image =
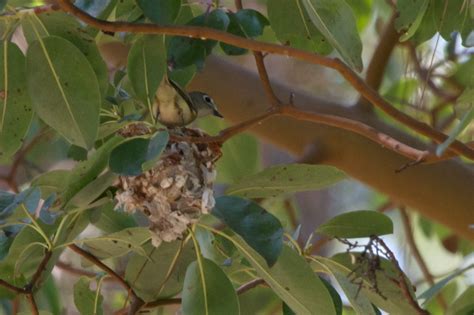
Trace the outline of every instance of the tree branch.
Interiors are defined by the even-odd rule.
[[[130,23],[124,22],[111,22],[97,19],[76,7],[69,0],[58,0],[58,3],[64,11],[75,16],[84,22],[103,31],[112,32],[127,32],[153,34],[161,34],[183,36],[199,39],[212,39],[243,48],[249,49],[255,51],[265,52],[293,57],[310,63],[317,64],[336,70],[365,98],[395,120],[409,127],[423,135],[430,138],[436,142],[440,143],[446,140],[447,136],[440,132],[402,112],[393,107],[379,95],[376,91],[371,88],[350,68],[340,60],[336,58],[328,58],[304,51],[285,46],[261,42],[237,36],[224,32],[204,27],[188,26],[161,26],[153,24]],[[474,160],[474,150],[455,140],[448,149]]]
[[[357,134],[340,129],[303,121],[297,121],[288,117],[273,115],[260,124],[254,124],[250,130],[263,139],[295,155],[302,155],[307,148],[317,143],[322,152],[318,160],[307,160],[308,163],[323,163],[332,165],[344,171],[350,176],[388,195],[396,202],[416,209],[424,215],[450,227],[459,234],[469,239],[474,239],[474,231],[470,230],[468,224],[472,217],[472,212],[465,205],[474,204],[474,195],[471,188],[474,181],[474,171],[468,166],[452,159],[438,163],[424,164],[410,168],[400,173],[393,172],[410,161],[406,158]],[[222,58],[210,57],[204,70],[196,75],[190,86],[190,90],[202,90],[208,92],[215,99],[227,121],[237,123],[259,115],[267,109],[267,97],[261,90],[255,88],[260,82],[258,75]],[[361,122],[413,148],[425,148],[426,144],[396,128],[391,127],[373,115],[337,104],[300,91],[297,87],[287,85],[275,80],[272,85],[280,97],[294,93],[294,100],[298,105],[298,110],[314,113],[332,115]],[[230,80],[222,80],[222,78],[233,78]]]
[[[434,279],[425,262],[417,246],[413,235],[411,222],[407,212],[404,207],[399,207],[400,212],[402,221],[407,239],[407,242],[415,259],[417,262],[425,278],[429,285],[433,286],[435,283]],[[447,307],[446,302],[441,294],[437,295],[437,300],[441,307],[446,313]]]
[[[394,13],[390,18],[385,27],[380,37],[377,47],[376,47],[367,69],[365,81],[368,86],[377,91],[379,88],[382,82],[386,67],[390,59],[393,50],[397,45],[400,35],[395,31],[394,22],[398,14]],[[362,97],[357,104],[365,110],[371,110],[373,106]]]

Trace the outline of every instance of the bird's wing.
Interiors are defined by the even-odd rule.
[[[168,80],[178,93],[180,97],[184,99],[185,101],[189,106],[191,110],[192,111],[196,111],[196,110],[193,103],[191,98],[188,93],[183,90],[177,83],[168,77]]]

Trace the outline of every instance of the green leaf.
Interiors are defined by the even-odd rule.
[[[320,189],[330,186],[340,181],[345,178],[345,174],[341,171],[331,166],[299,164],[284,165],[271,167],[259,173],[241,179],[229,187],[226,193],[230,195],[237,195],[249,198],[255,198],[275,196],[279,194]]]
[[[66,185],[64,191],[60,196],[62,204],[66,204],[71,198],[96,178],[105,168],[108,162],[110,153],[119,143],[123,141],[123,138],[119,136],[114,136],[108,140],[90,156],[87,161],[79,162],[73,169],[65,180]]]
[[[250,9],[244,9],[237,12],[238,13],[227,12],[229,19],[229,24],[227,30],[229,33],[243,37],[252,38],[262,35],[265,26],[269,25],[268,21],[262,14],[257,11]],[[238,55],[245,54],[248,50],[241,48],[224,43],[220,43],[221,46],[225,53],[229,55]]]
[[[91,211],[100,213],[100,217],[92,223],[95,226],[106,233],[111,233],[119,231],[127,228],[136,227],[137,225],[133,217],[125,213],[118,210],[114,210],[114,204],[115,203],[111,202]]]
[[[314,314],[323,314],[332,315],[336,313],[330,294],[318,276],[315,275],[304,258],[300,256],[287,246],[283,246],[282,253],[276,263],[270,269],[266,264],[264,259],[241,239],[238,235],[232,236],[232,241],[240,252],[255,269],[257,273],[292,310],[297,314],[307,315]]]
[[[107,189],[115,182],[118,176],[114,174],[109,171],[101,175],[97,178],[89,183],[82,189],[68,202],[68,206],[76,207],[81,208],[85,208],[94,201]]]
[[[474,118],[474,88],[466,88],[462,94],[458,99],[458,105],[465,104],[469,104],[470,109],[464,114],[460,121],[453,129],[449,134],[449,136],[444,142],[437,146],[436,151],[436,155],[441,156],[444,152],[456,139],[469,125]]]
[[[145,16],[153,22],[157,24],[164,25],[170,25],[174,23],[179,14],[181,7],[181,0],[155,0],[151,1],[147,0],[137,0],[138,6],[142,9]]]
[[[474,312],[474,286],[472,285],[471,285],[451,304],[448,310],[448,315],[466,315],[473,314]]]
[[[32,117],[31,101],[27,92],[26,81],[26,67],[25,58],[20,50],[15,44],[4,41],[0,51],[0,114],[0,160],[11,157],[21,146],[23,142],[30,125]]]
[[[87,160],[88,150],[84,149],[84,148],[73,145],[71,145],[67,151],[67,157],[72,159],[76,161],[82,161]]]
[[[417,297],[417,299],[422,300],[424,300],[424,305],[426,304],[433,298],[440,293],[443,288],[450,282],[457,277],[462,274],[469,270],[474,268],[474,264],[472,264],[464,268],[460,269],[459,269],[452,273],[448,276],[439,281],[434,285],[422,293]]]
[[[162,79],[165,74],[166,68],[166,53],[164,43],[164,37],[161,35],[147,35],[140,37],[132,46],[128,58],[128,65],[127,67],[129,79],[135,93],[139,99],[151,109],[154,102],[155,94]]]
[[[321,277],[319,277],[322,282],[323,283],[330,294],[334,303],[335,310],[337,315],[342,315],[342,310],[343,306],[341,297],[340,296],[336,290],[330,283],[330,282],[325,279]]]
[[[90,279],[84,276],[83,276],[74,284],[74,302],[77,308],[82,315],[96,315],[103,314],[103,306],[102,308],[103,299],[102,295],[98,292],[92,291],[90,288]]]
[[[148,243],[143,246],[147,256],[133,255],[127,265],[125,273],[125,279],[142,299],[147,302],[153,301],[159,298],[168,298],[174,296],[182,290],[184,277],[188,266],[195,258],[195,253],[189,241],[184,247],[181,241],[176,241],[172,242],[164,242],[157,248]]]
[[[217,42],[213,40],[204,40],[175,36],[170,41],[168,48],[168,64],[171,64],[174,69],[180,69],[191,65],[195,65],[199,68],[202,68],[205,59],[212,51]],[[230,22],[227,14],[223,11],[218,9],[209,13],[205,13],[192,19],[187,25],[196,26],[201,26],[213,28],[219,30],[226,30]]]
[[[37,187],[41,190],[41,194],[44,198],[54,193],[60,194],[65,188],[64,182],[68,182],[70,173],[72,171],[66,170],[55,170],[41,174],[37,177],[32,180],[31,186]]]
[[[211,213],[220,219],[234,231],[238,234],[255,250],[266,260],[269,266],[272,266],[277,260],[281,252],[283,244],[283,229],[279,220],[256,203],[252,201],[243,199],[239,197],[227,196],[217,198],[215,206]]]
[[[357,314],[364,315],[377,315],[369,299],[364,294],[359,291],[359,286],[348,279],[349,270],[335,262],[330,259],[323,257],[318,257],[316,263],[321,266],[322,270],[326,273],[331,274],[335,279],[345,294],[351,305],[353,307]]]
[[[109,81],[108,76],[108,69],[93,38],[89,35],[75,18],[63,12],[48,12],[38,15],[28,15],[22,24],[25,37],[30,39],[30,43],[37,39],[39,34],[42,38],[50,35],[60,37],[67,40],[78,48],[87,59],[96,75],[99,85],[99,90],[103,99],[106,95]]]
[[[401,41],[404,41],[410,38],[417,30],[419,26],[428,7],[429,0],[401,0],[396,3],[399,14],[395,21],[395,27],[398,32],[403,32],[404,33],[401,38]]]
[[[374,211],[360,210],[362,211],[351,211],[334,217],[327,222],[318,227],[317,232],[330,237],[351,238],[368,237],[374,235],[378,236],[393,233],[393,224],[389,217],[381,213]]]
[[[240,315],[237,295],[232,284],[220,267],[210,260],[202,257],[200,261],[196,261],[190,264],[186,272],[182,297],[182,306],[183,314],[188,315],[220,315],[224,314],[233,315]]]
[[[394,279],[399,279],[399,274],[393,263],[383,258],[379,258],[380,266],[375,272],[375,277],[379,291],[382,293],[383,297],[373,290],[374,278],[368,276],[366,272],[366,264],[364,268],[356,262],[356,258],[360,256],[360,253],[353,253],[343,253],[335,255],[331,259],[341,271],[341,273],[347,277],[349,281],[358,281],[363,283],[362,291],[371,301],[374,304],[390,314],[417,314],[416,310],[412,306],[398,284]],[[413,287],[408,278],[404,275],[405,280],[409,288]],[[414,292],[410,289],[410,293],[414,298]]]
[[[153,167],[168,142],[169,136],[167,132],[159,132],[151,139],[140,136],[139,137],[129,138],[112,150],[109,161],[109,167],[115,173],[127,176],[136,176]]]
[[[100,93],[97,79],[90,64],[79,49],[69,42],[59,37],[52,36],[39,39],[30,45],[27,56],[27,73],[28,91],[33,103],[33,107],[38,116],[62,135],[73,144],[86,148],[92,148],[96,137],[99,123]]]
[[[355,18],[351,8],[344,0],[302,0],[304,6],[310,18],[313,23],[335,49],[340,53],[342,57],[351,67],[360,72],[363,68],[361,56],[362,52],[362,44],[357,29]]]
[[[159,159],[161,154],[166,147],[169,140],[169,133],[166,131],[157,133],[154,137],[153,136],[150,140],[146,157],[146,161],[142,165],[142,170],[147,171],[151,169],[155,166]]]
[[[316,52],[320,54],[329,54],[332,50],[332,48],[328,42],[317,28],[312,24],[307,12],[304,8],[301,0],[273,0],[268,2],[267,6],[268,16],[272,27],[279,41],[290,46],[297,48]]]
[[[147,256],[142,246],[151,237],[149,229],[144,227],[131,227],[115,233],[104,235],[99,237],[82,239],[76,241],[76,243],[83,243],[91,253],[98,258],[102,259],[122,256],[131,251],[138,253],[143,256]]]

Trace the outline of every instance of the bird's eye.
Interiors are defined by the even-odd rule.
[[[206,102],[209,103],[213,103],[213,101],[211,97],[207,95],[203,95],[205,96],[203,97]]]

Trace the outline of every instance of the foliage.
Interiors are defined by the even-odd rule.
[[[184,88],[213,52],[231,57],[250,53],[240,40],[269,40],[276,44],[320,56],[336,57],[345,72],[366,70],[362,56],[363,45],[361,33],[392,9],[379,4],[380,13],[370,13],[375,1],[315,0],[266,0],[266,9],[235,9],[228,3],[219,7],[220,1],[208,1],[208,6],[181,0],[135,1],[74,1],[77,8],[102,19],[159,25],[164,28],[182,25],[187,27],[173,29],[176,36],[136,32],[102,31],[43,1],[0,1],[0,33],[4,42],[0,51],[0,162],[10,166],[14,172],[2,178],[12,191],[0,191],[0,312],[8,313],[13,294],[24,294],[31,302],[23,307],[39,314],[57,311],[59,290],[49,276],[54,266],[84,274],[73,284],[75,308],[82,314],[103,314],[105,310],[163,308],[165,313],[169,304],[180,304],[182,314],[239,314],[250,307],[244,299],[269,300],[260,310],[267,315],[275,300],[283,314],[342,314],[349,310],[362,314],[379,314],[380,310],[396,314],[424,314],[419,304],[435,299],[450,281],[468,271],[473,265],[457,270],[416,297],[412,284],[380,236],[394,233],[394,224],[389,216],[373,211],[353,211],[333,217],[316,229],[306,244],[298,238],[299,229],[277,213],[277,208],[286,208],[295,193],[325,189],[348,178],[344,172],[332,166],[295,163],[261,168],[259,142],[250,134],[233,134],[231,139],[219,139],[226,124],[211,118],[198,122],[203,129],[217,136],[207,143],[221,148],[223,156],[217,164],[217,181],[223,195],[217,198],[211,214],[202,216],[180,239],[153,247],[146,215],[126,212],[115,207],[119,176],[137,177],[152,169],[176,135],[156,123],[153,103],[161,82],[168,77]],[[474,119],[473,94],[473,56],[466,47],[474,46],[474,21],[472,4],[464,0],[398,0],[396,9],[399,13],[394,25],[408,45],[421,47],[438,33],[446,42],[446,57],[450,67],[434,66],[422,71],[440,73],[444,78],[436,89],[454,86],[455,98],[444,97],[435,91],[421,108],[439,124],[452,119],[447,138],[437,146],[436,155],[441,157],[457,139],[467,139]],[[76,161],[70,169],[46,171],[32,159],[23,167],[42,170],[18,185],[15,176],[20,163],[27,161],[29,145],[47,141],[57,149],[54,155],[43,150],[44,158],[56,163],[69,157]],[[407,105],[419,93],[420,83],[412,78],[391,78],[387,76],[382,95],[405,114],[412,114],[413,108]],[[126,65],[111,74],[99,48],[111,42],[130,46]],[[349,249],[332,257],[317,256],[313,251],[316,237],[339,239]],[[474,309],[472,285],[456,297],[447,314],[466,314]],[[63,261],[66,247],[80,255],[83,261],[81,267],[70,266]],[[110,278],[125,290],[110,290],[122,304],[115,303],[104,284]],[[447,236],[425,221],[424,231],[443,239]],[[148,132],[130,137],[124,132],[142,125]],[[218,31],[221,41],[205,36],[208,30]],[[27,45],[20,45],[16,39],[21,28]],[[84,236],[92,225],[98,233]],[[277,198],[275,209],[269,207],[271,198]],[[346,239],[364,238],[355,244]],[[466,244],[463,255],[473,248]]]

